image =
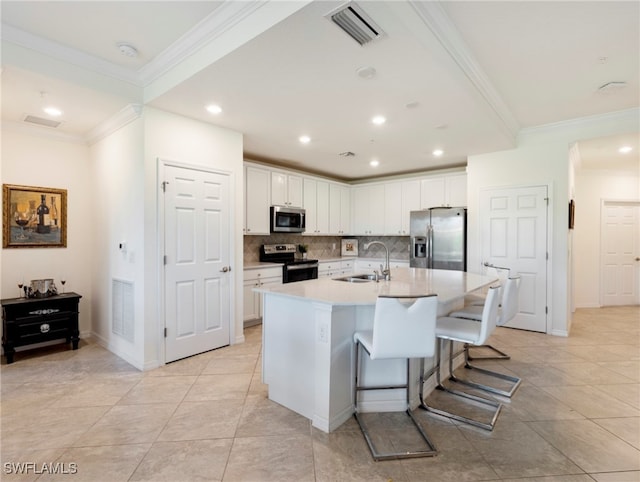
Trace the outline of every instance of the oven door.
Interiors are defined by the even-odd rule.
[[[318,279],[318,263],[316,262],[286,265],[283,268],[283,283],[286,283],[314,279]]]

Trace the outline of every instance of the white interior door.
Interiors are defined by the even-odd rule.
[[[531,186],[485,190],[481,192],[480,207],[480,219],[483,262],[500,267],[509,268],[511,274],[521,275],[519,314],[505,326],[541,332],[547,332],[547,186]]]
[[[602,206],[601,247],[601,297],[603,306],[639,304],[640,247],[639,242],[640,234],[639,219],[640,203],[604,201]]]
[[[230,293],[231,275],[229,270],[230,262],[230,202],[229,179],[227,175],[194,169],[164,165],[164,187],[165,285],[165,362],[172,361],[230,344]]]

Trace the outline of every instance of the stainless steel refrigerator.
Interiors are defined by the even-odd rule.
[[[410,240],[411,246],[410,267],[466,271],[467,267],[466,260],[466,239],[467,231],[466,208],[433,208],[424,210],[410,212]]]

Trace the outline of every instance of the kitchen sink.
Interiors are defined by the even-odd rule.
[[[347,282],[357,283],[375,281],[377,276],[374,274],[358,274],[356,275],[350,275],[338,278],[333,278],[333,280]]]

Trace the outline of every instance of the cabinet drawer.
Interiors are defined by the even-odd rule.
[[[255,269],[245,270],[243,274],[245,282],[247,280],[261,279],[268,278],[282,278],[282,267],[278,266],[279,267],[274,267]]]
[[[12,339],[16,345],[21,344],[28,344],[46,340],[68,337],[74,323],[73,316],[71,313],[62,313],[57,316],[44,316],[40,317],[36,316],[23,318],[7,324],[7,329]]]

